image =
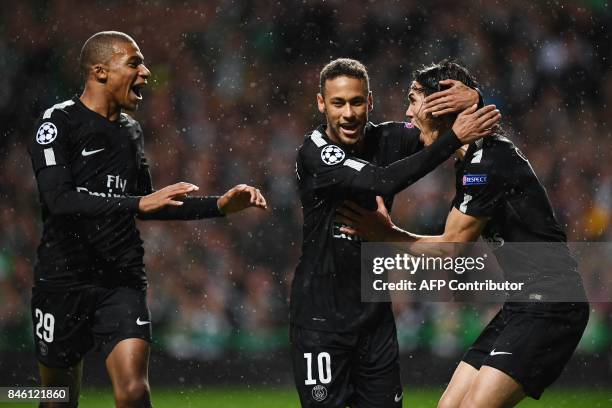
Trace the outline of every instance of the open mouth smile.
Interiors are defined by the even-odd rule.
[[[357,123],[352,123],[348,124],[340,124],[340,127],[343,133],[348,136],[352,136],[356,134],[359,128],[359,124]]]
[[[141,91],[142,87],[146,84],[143,83],[141,84],[136,84],[131,87],[130,92],[134,95],[137,100],[142,100],[142,95]]]

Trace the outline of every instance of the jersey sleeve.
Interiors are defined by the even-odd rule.
[[[69,136],[71,129],[68,118],[65,112],[55,109],[48,116],[46,112],[37,124],[35,136],[30,140],[28,147],[38,187],[42,202],[52,215],[75,215],[89,217],[96,217],[119,213],[127,213],[134,214],[138,212],[139,197],[99,197],[76,191],[75,185],[70,167],[70,140]]]
[[[145,220],[196,220],[208,218],[223,217],[224,215],[219,209],[217,205],[218,196],[203,196],[199,197],[189,197],[182,199],[184,205],[180,206],[167,206],[158,211],[144,214],[138,214],[138,219]]]
[[[314,190],[323,190],[332,187],[340,188],[349,186],[351,181],[362,169],[368,162],[354,157],[348,156],[344,149],[333,144],[329,144],[323,139],[313,135],[311,138],[307,139],[298,152],[297,165],[297,170],[298,178],[308,183],[310,188]]]
[[[454,207],[463,213],[469,215],[476,217],[491,217],[497,208],[502,205],[505,195],[505,191],[509,183],[502,174],[496,172],[494,163],[496,160],[494,156],[499,154],[494,147],[493,149],[480,149],[470,158],[470,162],[465,165],[460,181],[460,185],[453,203]]]
[[[67,116],[62,110],[55,110],[49,115],[45,114],[38,120],[34,137],[30,141],[28,147],[35,173],[37,173],[42,169],[53,166],[66,166],[69,162],[69,142],[70,124]]]
[[[369,192],[381,195],[395,194],[404,189],[431,171],[448,158],[462,144],[453,132],[449,131],[444,134],[430,146],[418,152],[384,167],[378,166],[350,155],[342,148],[327,141],[314,133],[305,142],[298,154],[298,177],[308,177],[303,182],[310,184],[310,189],[319,190],[332,188],[357,192]]]

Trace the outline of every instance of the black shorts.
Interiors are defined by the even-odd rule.
[[[578,345],[588,321],[589,307],[587,303],[506,303],[500,311],[485,328],[463,357],[463,361],[478,369],[484,365],[495,368],[505,373],[521,384],[526,395],[538,399],[546,388],[558,378]]]
[[[403,398],[400,376],[399,351],[395,323],[391,318],[363,332],[353,333],[336,333],[310,330],[292,325],[290,331],[292,360],[296,386],[303,407],[344,407],[348,406],[371,408],[401,407]]]
[[[119,341],[129,338],[141,338],[151,343],[151,330],[150,315],[146,300],[146,291],[123,287],[111,288],[94,287],[68,292],[50,292],[34,288],[31,304],[35,350],[38,361],[49,367],[66,368],[74,365],[80,361],[86,353],[92,349],[101,350],[107,356]]]

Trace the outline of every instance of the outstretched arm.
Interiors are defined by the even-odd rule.
[[[413,155],[393,163],[385,167],[379,167],[371,165],[365,166],[353,180],[351,186],[354,190],[363,191],[368,191],[381,195],[396,194],[409,186],[434,169],[443,162],[462,145],[471,143],[491,133],[494,125],[500,120],[501,116],[495,105],[489,105],[477,111],[475,105],[473,105],[459,114],[454,123],[451,131],[446,132],[430,146]]]
[[[75,215],[94,218],[120,213],[129,213],[133,214],[157,211],[164,207],[181,206],[182,202],[178,201],[176,197],[181,197],[198,188],[190,183],[177,183],[153,193],[144,196],[112,197],[93,196],[86,191],[79,190],[75,185],[69,168],[62,166],[51,166],[41,169],[36,175],[37,183],[42,200],[52,215]]]
[[[263,209],[267,209],[267,204],[265,199],[259,189],[245,184],[241,184],[234,187],[221,196],[193,197],[183,196],[178,198],[180,205],[173,207],[168,206],[158,211],[144,213],[142,212],[138,215],[139,219],[148,220],[194,220],[206,218],[219,217],[241,211],[247,208],[252,207]],[[162,190],[151,194],[158,193]],[[197,187],[193,190],[197,191]]]
[[[452,128],[439,137],[433,144],[412,155],[385,166],[378,166],[358,158],[349,156],[338,146],[330,145],[320,137],[315,140],[311,137],[313,144],[301,150],[298,159],[298,178],[302,170],[309,176],[308,181],[313,189],[337,188],[355,192],[367,192],[385,196],[398,193],[431,171],[444,161],[461,146],[477,140],[491,133],[493,127],[502,117],[493,104],[478,110],[474,105],[457,116]]]
[[[411,243],[408,247],[411,253],[424,253],[430,255],[457,255],[456,251],[461,246],[445,245],[436,246],[431,243],[465,243],[477,241],[488,220],[488,217],[476,217],[465,214],[454,208],[449,212],[443,234],[434,236],[418,235],[404,230],[394,225],[381,197],[377,197],[378,207],[376,211],[370,211],[361,207],[354,203],[348,202],[338,209],[337,219],[347,226],[341,228],[342,232],[352,235],[357,235],[370,241]]]

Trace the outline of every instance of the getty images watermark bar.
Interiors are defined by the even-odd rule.
[[[594,302],[612,302],[612,243],[565,243],[559,242],[511,243],[498,240],[493,242],[463,243],[363,243],[361,250],[361,294],[363,302],[413,302],[417,301],[486,303],[507,301],[526,302],[581,302],[587,300]]]
[[[30,403],[35,402],[69,402],[69,387],[0,387],[0,403],[9,402],[17,403],[18,402],[26,402]]]

